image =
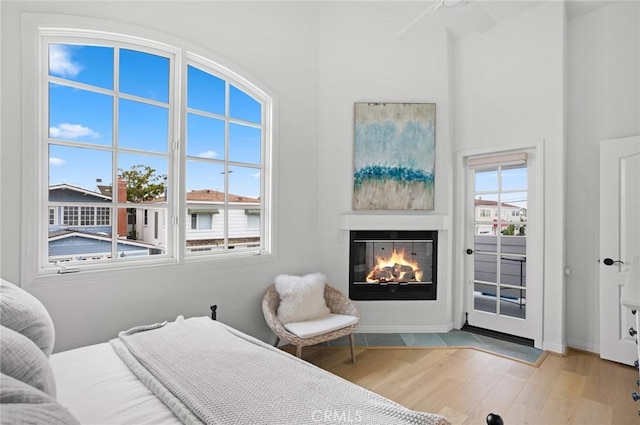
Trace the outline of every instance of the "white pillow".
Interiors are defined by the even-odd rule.
[[[51,318],[45,307],[35,296],[21,288],[0,278],[0,325],[7,327],[25,336],[34,342],[43,352],[47,358],[51,355],[54,346],[55,336],[54,326]]]
[[[70,412],[53,398],[42,392],[16,379],[9,376],[0,374],[0,409],[2,413],[0,416],[0,424],[5,425],[38,425],[42,424],[51,425],[80,425]]]
[[[55,398],[56,394],[55,376],[47,358],[35,343],[25,336],[13,330],[0,325],[0,345],[2,349],[0,365],[0,373],[9,376],[33,387]]]
[[[324,289],[328,279],[322,273],[315,273],[303,276],[281,275],[277,276],[275,280],[275,288],[280,297],[280,304],[278,308],[277,315],[278,320],[284,324],[295,322],[299,322],[324,316],[330,313],[330,309],[326,306],[326,301],[324,297]]]

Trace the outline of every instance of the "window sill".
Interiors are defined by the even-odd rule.
[[[110,281],[121,280],[160,279],[169,275],[183,276],[185,273],[205,271],[222,268],[233,267],[244,267],[248,265],[272,262],[275,258],[273,254],[258,254],[254,252],[243,252],[237,254],[190,256],[179,263],[173,259],[147,260],[143,262],[138,261],[127,264],[119,263],[102,264],[98,267],[85,266],[76,272],[68,273],[59,273],[49,270],[38,275],[31,282],[23,282],[22,287],[27,288],[39,288],[71,284],[103,284]],[[76,267],[70,265],[69,268]]]

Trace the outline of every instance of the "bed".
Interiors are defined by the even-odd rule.
[[[381,396],[345,380],[209,317],[176,318],[172,321],[140,326],[124,331],[111,341],[53,354],[53,325],[47,312],[34,296],[3,280],[0,287],[0,315],[2,351],[0,384],[1,420],[3,424],[224,424],[315,424],[319,423],[412,424],[447,425],[448,421],[439,415],[411,410]]]

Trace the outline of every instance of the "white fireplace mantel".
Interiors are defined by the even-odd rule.
[[[338,228],[341,230],[449,230],[449,217],[444,215],[412,214],[370,214],[347,213],[338,215]]]

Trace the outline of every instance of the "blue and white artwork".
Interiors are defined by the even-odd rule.
[[[434,210],[435,126],[435,103],[355,103],[354,182],[353,210]]]

